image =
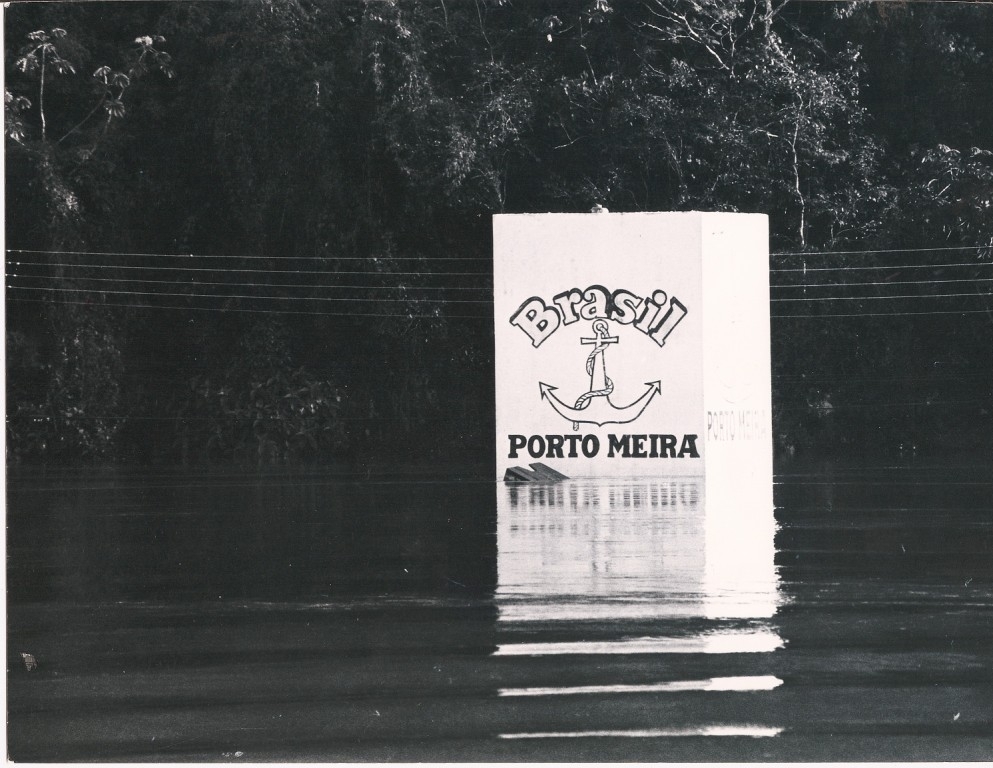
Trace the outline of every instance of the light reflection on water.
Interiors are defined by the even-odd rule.
[[[781,685],[783,681],[772,675],[756,675],[693,680],[671,681],[656,683],[545,687],[511,688],[499,689],[498,696],[521,696],[594,695],[636,693],[703,691],[748,691],[771,690]]]
[[[646,738],[650,739],[686,737],[745,737],[760,738],[777,736],[783,732],[783,728],[752,725],[740,725],[738,726],[707,726],[691,728],[668,728],[617,730],[595,730],[564,732],[531,732],[500,734],[501,739],[555,739],[598,738]]]
[[[716,630],[680,637],[641,637],[604,641],[583,640],[558,642],[515,643],[499,645],[493,655],[518,656],[585,655],[598,654],[619,655],[761,653],[774,651],[783,647],[782,639],[773,631],[766,627],[758,626],[740,630]]]
[[[498,696],[589,700],[593,698],[766,695],[784,682],[772,674],[727,675],[727,658],[739,655],[767,655],[785,647],[772,620],[782,599],[776,570],[771,476],[743,470],[710,478],[575,480],[554,484],[505,485],[497,489],[497,644],[493,657],[532,658],[552,665],[565,656],[578,659],[567,685],[521,685],[500,690]],[[773,737],[784,731],[779,723],[729,722],[717,715],[716,720],[677,727],[647,719],[622,729],[529,729],[499,734],[504,739],[652,738],[691,736]],[[608,658],[635,657],[642,680],[612,679]],[[710,658],[711,677],[680,679],[679,658],[694,659],[698,672],[700,658]],[[583,721],[579,704],[573,714],[559,708],[559,722]],[[662,668],[650,659],[663,654],[670,663]],[[535,677],[545,677],[539,665]]]
[[[509,485],[497,489],[497,601],[502,622],[683,617],[720,618],[771,618],[780,602],[774,543],[775,526],[771,496],[771,479],[745,478],[727,491],[725,483],[705,482],[701,477],[674,480],[570,481],[552,485]]]

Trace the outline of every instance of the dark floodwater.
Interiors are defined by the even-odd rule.
[[[993,474],[990,467],[923,463],[905,467],[784,466],[775,478],[774,516],[766,483],[717,494],[696,480],[582,482],[514,488],[488,482],[353,480],[314,475],[212,475],[100,473],[10,475],[8,493],[8,736],[10,757],[20,761],[392,761],[993,760]],[[38,667],[28,672],[21,653],[31,653]]]

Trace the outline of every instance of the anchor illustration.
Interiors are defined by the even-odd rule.
[[[623,424],[636,420],[655,396],[661,392],[661,381],[646,382],[648,389],[638,399],[626,406],[617,406],[611,400],[614,384],[611,378],[607,376],[604,359],[605,351],[610,344],[618,343],[618,337],[609,335],[607,322],[601,318],[593,322],[594,337],[581,337],[581,344],[595,344],[586,361],[586,370],[590,377],[590,388],[570,406],[558,398],[554,393],[558,388],[539,381],[541,398],[548,401],[552,408],[563,417],[573,422],[573,429],[578,430],[580,422],[600,426],[610,423]]]

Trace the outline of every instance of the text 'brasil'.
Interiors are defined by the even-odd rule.
[[[687,308],[675,297],[669,297],[665,291],[656,290],[648,297],[643,298],[628,290],[619,289],[612,292],[600,285],[592,285],[584,290],[572,288],[555,295],[550,304],[535,295],[528,299],[510,316],[510,323],[519,328],[530,338],[533,346],[538,347],[560,327],[570,325],[580,320],[607,319],[623,325],[630,325],[648,336],[660,346],[664,346],[666,338],[687,314]]]

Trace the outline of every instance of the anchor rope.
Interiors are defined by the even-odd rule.
[[[601,389],[590,390],[580,396],[576,401],[573,407],[577,410],[582,410],[588,407],[591,400],[596,397],[608,396],[613,392],[614,386],[612,379],[607,375],[604,363],[604,373],[605,387]],[[601,338],[589,355],[586,362],[586,374],[592,376],[596,357],[603,354],[608,344]],[[604,337],[606,333],[606,323],[599,327],[599,323],[594,325],[594,331],[599,334],[602,328]],[[579,430],[579,422],[573,422],[573,430]]]

